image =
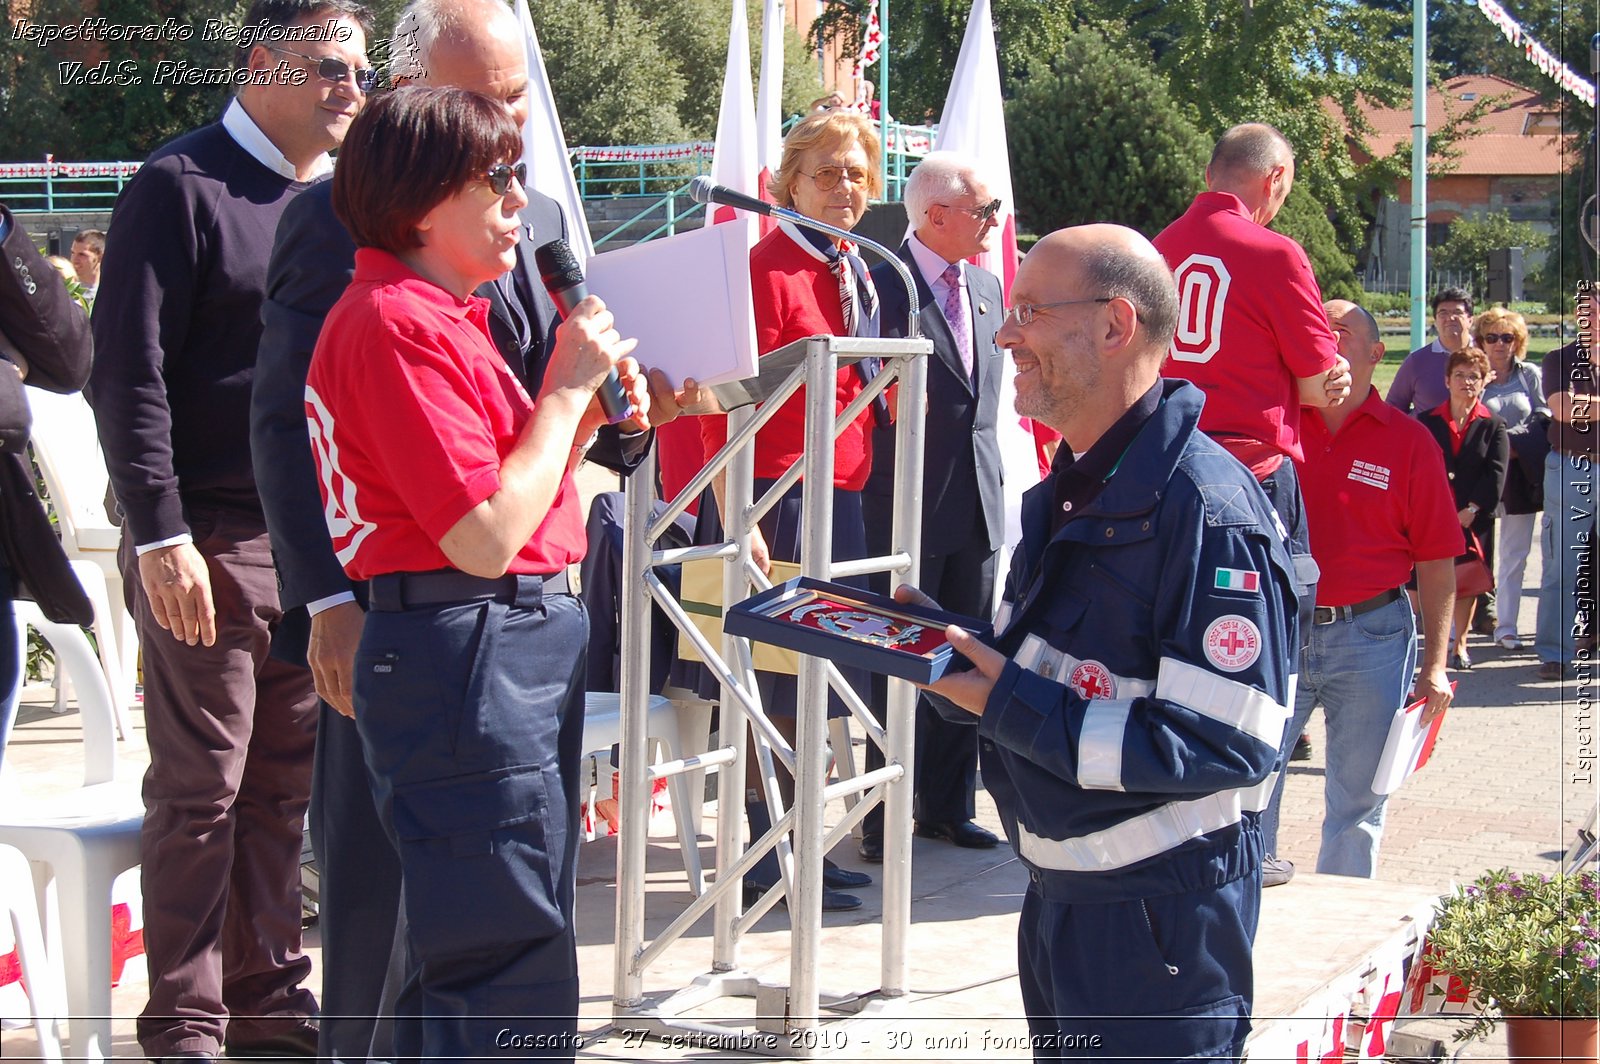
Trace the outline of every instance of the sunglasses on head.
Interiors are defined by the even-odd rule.
[[[527,166],[525,162],[514,164],[498,163],[483,175],[494,193],[499,196],[505,195],[509,189],[512,177],[516,178],[517,184],[526,188]]]
[[[1517,338],[1514,333],[1486,333],[1481,337],[1485,343],[1497,343],[1514,344]]]
[[[348,77],[353,75],[356,88],[364,94],[370,93],[378,84],[378,72],[370,68],[352,68],[349,64],[340,59],[332,57],[317,57],[276,46],[268,46],[273,51],[294,56],[315,64],[318,76],[325,80],[336,83],[342,83]]]

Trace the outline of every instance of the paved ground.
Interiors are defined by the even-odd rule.
[[[1506,653],[1474,638],[1471,649],[1479,667],[1459,676],[1460,687],[1434,760],[1392,799],[1380,873],[1388,883],[1384,912],[1398,913],[1399,899],[1427,898],[1490,867],[1552,870],[1595,803],[1593,755],[1593,675],[1563,684],[1537,682],[1532,652]],[[1018,1006],[1013,945],[1016,910],[1026,877],[1007,849],[977,853],[919,840],[916,846],[909,993],[872,1020],[838,1029],[845,1042],[834,1059],[957,1060],[1022,1059],[1012,1040],[1025,1033]],[[728,1050],[664,1047],[607,1031],[614,960],[615,845],[604,839],[585,846],[580,869],[579,916],[587,1056],[638,1060],[736,1057]],[[1267,895],[1256,969],[1263,992],[1287,993],[1291,961],[1335,948],[1326,933],[1310,930],[1309,912],[1328,916],[1338,891],[1353,889],[1353,882],[1304,877]],[[7,756],[7,771],[26,772],[31,794],[42,802],[52,790],[70,787],[78,735],[75,713],[56,717],[42,704],[47,690],[35,688]],[[870,887],[860,912],[824,918],[823,989],[868,993],[879,985],[878,888]],[[1282,851],[1305,871],[1316,867],[1323,765],[1320,718],[1313,718],[1314,758],[1292,766],[1284,812]],[[689,900],[668,821],[658,821],[652,841],[647,925],[652,935]],[[657,996],[686,985],[711,968],[709,926],[703,923],[646,978],[646,992]],[[787,918],[780,912],[766,916],[742,946],[739,962],[771,983],[786,981]],[[118,1056],[137,1057],[131,1022],[143,1002],[141,965],[135,960],[114,997]],[[129,780],[136,779],[145,759],[141,716],[120,755]],[[0,1057],[23,1060],[33,1054],[31,1031],[8,1031],[0,1036]],[[1504,1039],[1465,1046],[1462,1057],[1497,1060]],[[1414,1021],[1410,1029],[1449,1039],[1450,1021]],[[980,794],[980,820],[997,827],[992,805]],[[708,1013],[749,1013],[749,1005],[724,1002]],[[1534,603],[1525,601],[1521,629],[1531,635]],[[857,863],[847,846],[836,855],[845,864]],[[320,962],[314,929],[307,941]],[[1537,559],[1527,584],[1537,584]]]

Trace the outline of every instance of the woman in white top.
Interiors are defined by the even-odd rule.
[[[1473,325],[1473,343],[1487,353],[1494,375],[1481,397],[1484,405],[1506,423],[1512,446],[1512,458],[1500,507],[1497,511],[1496,614],[1493,639],[1506,650],[1518,650],[1523,646],[1517,632],[1517,620],[1527,559],[1533,539],[1542,485],[1542,453],[1529,468],[1518,461],[1526,443],[1543,441],[1549,411],[1544,402],[1538,370],[1525,361],[1529,331],[1521,314],[1496,306],[1479,315]],[[1524,467],[1535,470],[1531,475],[1524,472]]]

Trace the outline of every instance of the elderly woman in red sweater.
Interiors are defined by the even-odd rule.
[[[764,355],[802,338],[816,335],[877,336],[877,298],[868,271],[851,243],[782,221],[753,248],[750,261],[758,350]],[[847,231],[854,228],[865,213],[869,196],[879,194],[879,143],[868,120],[858,113],[836,110],[811,114],[791,128],[769,190],[779,204]],[[871,467],[871,407],[841,432],[835,442],[832,544],[835,561],[867,556],[861,493]],[[757,434],[755,444],[755,493],[758,498],[801,457],[804,450],[805,389],[790,398]],[[799,483],[763,517],[752,547],[756,562],[767,571],[770,559],[796,560],[800,541],[801,487]],[[795,734],[795,677],[762,672],[757,675],[764,708],[791,744]],[[835,888],[869,885],[870,876],[829,865],[825,871],[824,909],[837,910],[858,908],[860,899]],[[860,365],[838,371],[833,402],[836,415],[858,396],[865,382]],[[753,836],[763,834],[771,820],[754,771],[747,778],[747,812]],[[770,853],[746,877],[746,895],[758,895],[779,878],[776,860]],[[727,442],[727,425],[723,417],[702,418],[702,439],[707,460]],[[720,478],[716,488],[719,505],[725,502]]]

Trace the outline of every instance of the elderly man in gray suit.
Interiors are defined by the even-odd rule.
[[[947,151],[926,156],[912,173],[903,195],[913,231],[899,251],[917,281],[921,333],[935,344],[927,375],[928,434],[925,453],[920,587],[948,610],[987,620],[991,616],[998,551],[1003,539],[1000,458],[995,428],[1003,358],[994,341],[1004,313],[1001,283],[994,275],[963,261],[991,248],[996,235],[999,206],[975,161]],[[996,835],[973,823],[977,752],[977,729],[945,720],[921,697],[916,712],[914,800],[915,834],[970,848],[989,848],[999,843]],[[893,425],[879,424],[873,437],[873,465],[863,499],[870,549],[880,555],[891,549],[895,441]],[[907,335],[908,303],[902,282],[886,263],[871,271],[881,301],[883,337]],[[865,817],[859,853],[867,861],[882,861],[882,807]],[[874,676],[874,700],[880,709],[887,704],[887,685],[883,676]],[[868,767],[882,765],[882,753],[868,743]],[[887,576],[879,576],[880,591],[887,591]]]

